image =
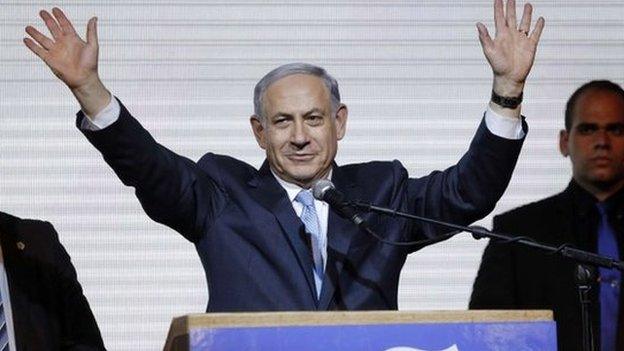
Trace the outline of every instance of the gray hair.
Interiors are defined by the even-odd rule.
[[[270,85],[282,78],[296,74],[303,74],[312,75],[321,78],[330,93],[332,114],[337,110],[340,104],[340,95],[337,81],[323,68],[315,65],[304,63],[291,63],[277,67],[265,75],[256,85],[254,91],[254,112],[260,119],[263,124],[265,119],[263,101],[266,91]]]

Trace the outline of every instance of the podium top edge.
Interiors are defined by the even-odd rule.
[[[312,312],[307,311],[281,312],[257,312],[189,314],[185,316],[174,318],[172,324],[187,330],[199,327],[259,327],[282,326],[333,325],[389,324],[438,323],[476,323],[499,322],[537,322],[553,320],[553,313],[549,310],[473,310],[469,311],[422,311],[417,312],[403,311],[370,311]]]

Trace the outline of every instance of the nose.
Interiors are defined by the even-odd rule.
[[[610,138],[609,133],[606,129],[602,128],[597,131],[596,135],[595,146],[597,148],[609,148],[610,146]]]
[[[293,123],[293,128],[291,138],[291,144],[295,146],[300,149],[305,147],[309,142],[309,138],[305,124],[302,120],[296,120],[294,124]]]

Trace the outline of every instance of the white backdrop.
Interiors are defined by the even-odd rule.
[[[207,295],[202,268],[192,245],[174,232],[147,219],[129,188],[125,188],[74,126],[75,101],[66,88],[20,43],[27,23],[43,29],[37,13],[40,8],[62,7],[83,34],[88,17],[99,16],[100,72],[104,82],[162,144],[195,160],[207,151],[228,154],[259,166],[264,156],[253,139],[247,120],[252,111],[252,90],[255,82],[271,69],[286,62],[303,61],[323,65],[339,80],[344,101],[350,109],[347,137],[340,143],[339,164],[377,159],[400,159],[415,177],[453,164],[466,148],[484,110],[490,94],[491,74],[479,47],[475,22],[484,20],[493,33],[491,1],[361,1],[351,0],[333,1],[196,1],[133,0],[36,2],[4,0],[0,6],[0,210],[19,216],[46,219],[54,224],[73,260],[108,347],[114,350],[150,350],[162,348],[171,317],[205,310]],[[569,162],[557,153],[557,133],[562,126],[565,100],[576,87],[589,79],[608,78],[620,83],[624,82],[624,4],[620,1],[534,1],[536,12],[547,20],[536,62],[525,91],[524,111],[531,129],[511,184],[494,214],[560,191],[569,181]],[[411,255],[402,274],[399,305],[402,310],[465,309],[485,241],[475,241],[464,235]],[[479,223],[489,227],[491,216]]]

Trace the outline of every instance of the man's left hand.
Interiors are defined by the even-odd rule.
[[[532,67],[541,33],[546,22],[541,16],[537,21],[531,33],[532,5],[528,3],[524,5],[524,9],[521,21],[517,23],[515,4],[515,0],[508,0],[504,9],[503,0],[494,0],[494,19],[496,31],[495,39],[491,38],[486,27],[483,23],[477,23],[479,37],[485,56],[493,70],[494,78],[493,91],[499,95],[507,97],[517,97],[522,93],[525,81]]]

